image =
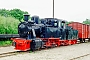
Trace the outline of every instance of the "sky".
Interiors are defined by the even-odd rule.
[[[90,19],[90,0],[55,0],[55,18],[61,19],[69,21],[81,22],[85,20],[86,18]],[[31,16],[36,15],[37,15],[41,18],[51,18],[53,13],[51,12],[53,12],[52,8],[53,4],[52,5],[53,0],[0,0],[0,9],[4,8],[7,9],[12,9],[16,8],[20,9],[24,11],[28,11]]]

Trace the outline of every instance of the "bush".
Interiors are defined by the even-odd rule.
[[[0,16],[0,34],[17,34],[18,32],[17,28],[18,30],[18,24],[20,23],[19,20],[16,19],[11,17],[6,17]]]
[[[17,8],[11,10],[1,9],[0,10],[0,14],[1,16],[10,17],[10,16],[15,18],[21,21],[23,18],[23,14],[28,14],[28,12],[27,11],[23,11],[19,9],[15,9]]]
[[[5,40],[0,40],[0,46],[5,46],[12,45],[12,40],[7,39]]]

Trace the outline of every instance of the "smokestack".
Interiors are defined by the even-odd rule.
[[[24,14],[24,21],[28,21],[29,20],[29,16],[31,15],[28,14]]]

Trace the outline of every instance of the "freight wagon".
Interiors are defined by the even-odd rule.
[[[85,41],[89,40],[90,36],[90,25],[83,24],[78,22],[73,22],[67,25],[70,26],[74,29],[78,30],[78,38],[80,41],[81,42],[87,42]]]

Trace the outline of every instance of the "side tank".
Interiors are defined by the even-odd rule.
[[[62,40],[66,39],[66,31],[65,33],[66,26],[65,21],[59,20],[61,19],[51,18],[44,18],[46,19],[41,19],[41,24],[42,22],[45,26],[43,30],[41,31],[43,31],[42,36],[45,38],[51,38],[49,37],[60,38]]]

